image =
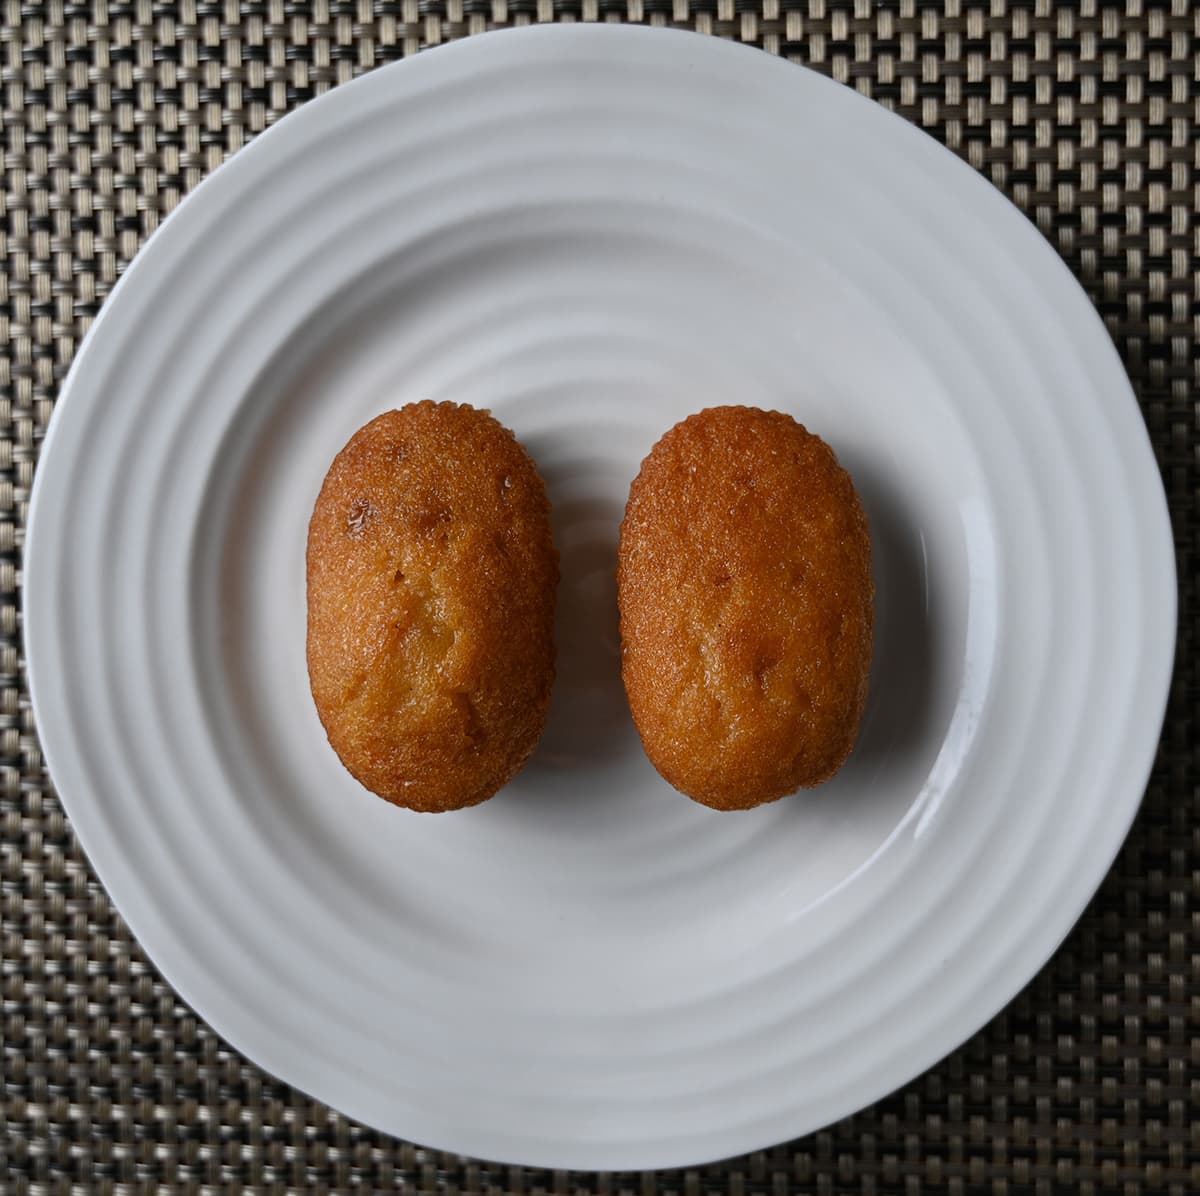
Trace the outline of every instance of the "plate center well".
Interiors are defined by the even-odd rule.
[[[594,961],[607,958],[598,945],[712,936],[714,909],[731,934],[755,936],[796,920],[870,861],[920,798],[960,695],[968,586],[960,499],[977,481],[943,455],[952,422],[937,437],[908,435],[896,412],[924,406],[936,418],[935,386],[912,351],[877,328],[863,344],[846,307],[861,303],[828,274],[813,293],[813,262],[791,274],[778,263],[754,260],[751,241],[735,257],[608,230],[540,232],[500,226],[482,243],[452,243],[417,269],[401,257],[288,341],[286,352],[248,394],[245,439],[228,453],[213,478],[214,576],[201,572],[195,601],[218,607],[219,644],[197,643],[198,653],[218,660],[208,701],[241,769],[243,798],[316,882],[353,892],[374,915],[435,907],[440,923],[526,953],[585,934]],[[716,814],[677,794],[658,777],[641,750],[621,689],[615,579],[617,535],[629,484],[657,436],[690,411],[732,401],[788,410],[831,443],[855,476],[871,520],[877,589],[876,651],[871,699],[858,749],[835,782],[746,814]],[[562,566],[557,625],[558,677],[546,735],[525,772],[485,806],[449,815],[419,816],[385,805],[347,775],[327,744],[309,694],[304,659],[304,547],[308,516],[329,461],[354,430],[382,410],[427,397],[489,407],[530,449],[548,484]],[[761,271],[760,301],[750,314],[739,281],[748,268]]]

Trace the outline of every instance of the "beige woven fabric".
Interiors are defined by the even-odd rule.
[[[0,866],[3,927],[3,1192],[407,1190],[453,1193],[845,1193],[1200,1192],[1200,795],[1196,769],[1200,716],[1195,555],[1200,539],[1197,175],[1200,116],[1200,20],[1183,0],[1055,5],[1045,0],[883,4],[814,0],[424,0],[296,3],[0,2],[3,157],[0,214]],[[43,768],[22,676],[19,582],[23,519],[36,458],[57,390],[91,318],[135,250],[194,183],[278,116],[359,72],[438,42],[501,25],[556,19],[667,22],[749,42],[817,68],[903,114],[985,173],[1039,224],[1100,308],[1134,382],[1163,470],[1175,522],[1181,577],[1180,661],[1157,767],[1136,828],[1096,901],[1055,959],[1011,1007],[941,1065],[879,1105],[820,1134],[742,1159],[686,1172],[605,1176],[489,1166],[419,1149],[363,1128],[278,1084],[232,1051],[181,1003],[140,953],[80,854]]]

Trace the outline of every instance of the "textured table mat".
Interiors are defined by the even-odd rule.
[[[1195,551],[1200,535],[1197,195],[1200,20],[1185,2],[869,4],[798,0],[410,0],[312,3],[0,3],[3,169],[0,197],[0,870],[3,925],[3,1192],[408,1190],[473,1193],[956,1193],[1200,1191],[1200,809]],[[922,126],[992,180],[1028,214],[1065,259],[1102,313],[1138,393],[1170,498],[1182,581],[1178,668],[1158,762],[1136,827],[1098,896],[1057,956],[1006,1011],[939,1066],[880,1104],[819,1134],[730,1162],[687,1171],[605,1176],[487,1165],[419,1148],[361,1127],[268,1077],[233,1051],[180,1001],[139,951],[79,851],[43,767],[22,673],[20,595],[22,532],[32,474],[56,393],[82,336],[125,264],[186,191],[275,118],[358,73],[435,43],[501,25],[556,19],[666,22],[746,41],[828,73]]]

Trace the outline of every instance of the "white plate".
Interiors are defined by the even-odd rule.
[[[685,1164],[765,1146],[840,1118],[911,1078],[971,1034],[1025,983],[1067,932],[1113,859],[1139,802],[1161,723],[1174,643],[1174,570],[1164,498],[1141,418],[1104,329],[1062,263],[1000,194],[931,140],[846,89],[760,53],[692,35],[616,27],[557,27],[484,35],[370,74],[285,119],[207,180],[151,240],[103,309],[60,398],[35,483],[24,580],[30,681],[48,762],[81,841],[120,909],[165,976],[222,1035],[266,1069],[365,1122],[443,1149],[553,1167],[622,1168]],[[614,546],[628,485],[655,438],[689,411],[731,401],[788,409],[833,444],[859,483],[874,527],[878,592],[877,659],[866,725],[853,760],[830,786],[741,816],[712,813],[668,789],[641,754],[618,683]],[[421,397],[490,406],[527,444],[547,478],[563,562],[559,682],[545,743],[521,778],[484,807],[424,817],[392,809],[354,784],[327,747],[308,692],[303,652],[306,519],[331,456],[375,413]]]

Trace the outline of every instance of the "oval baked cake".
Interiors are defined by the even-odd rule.
[[[670,429],[651,450],[632,486],[620,534],[618,580],[624,682],[632,714],[649,759],[669,784],[701,803],[723,810],[750,808],[831,779],[852,752],[865,706],[871,657],[874,596],[868,523],[852,480],[827,444],[785,413],[729,405],[700,411]]]
[[[313,697],[330,743],[347,769],[368,789],[392,803],[419,811],[445,811],[474,805],[492,796],[522,768],[543,731],[554,675],[554,612],[558,571],[545,486],[531,458],[512,433],[485,411],[450,403],[421,402],[381,415],[359,430],[337,455],[328,471],[310,521],[307,548],[307,662]]]

